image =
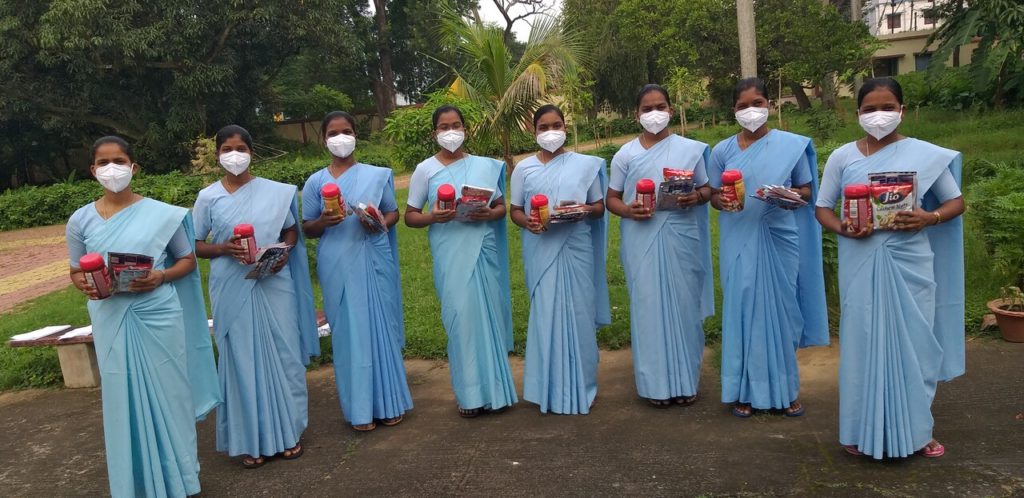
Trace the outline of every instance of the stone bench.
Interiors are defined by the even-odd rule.
[[[56,347],[59,363],[66,388],[88,388],[100,386],[100,376],[93,338],[90,331],[89,335],[60,339],[64,334],[77,329],[71,326],[52,327],[52,332],[44,336],[31,339],[18,341],[12,340],[8,341],[8,347],[33,347],[52,346]],[[323,312],[317,311],[317,323],[320,337],[329,336],[330,330]],[[209,332],[213,333],[212,320]]]

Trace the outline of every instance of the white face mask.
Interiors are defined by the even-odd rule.
[[[563,146],[566,140],[566,134],[564,131],[556,130],[550,130],[538,134],[536,138],[537,144],[543,149],[553,153]]]
[[[96,168],[95,176],[101,185],[106,189],[114,193],[118,193],[127,188],[130,183],[132,176],[132,165],[123,165],[112,163]]]
[[[654,110],[641,115],[639,119],[640,123],[646,131],[652,134],[658,134],[667,127],[670,119],[670,114],[667,112]]]
[[[750,107],[735,112],[735,117],[739,125],[750,132],[754,132],[762,127],[766,123],[769,116],[769,109],[760,107]]]
[[[333,156],[341,158],[348,158],[353,152],[356,145],[356,137],[352,135],[341,134],[328,138],[326,141],[326,145]]]
[[[438,145],[452,153],[458,150],[462,145],[465,139],[465,133],[460,130],[449,130],[438,133],[436,138]]]
[[[870,135],[879,140],[880,140],[894,132],[901,122],[902,118],[902,111],[877,111],[859,115],[859,122],[862,128]]]
[[[230,152],[222,153],[218,159],[221,166],[233,175],[240,175],[248,169],[251,161],[251,155],[248,153],[236,151],[232,151]]]

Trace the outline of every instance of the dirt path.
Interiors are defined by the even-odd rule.
[[[641,496],[1024,496],[1024,422],[1013,419],[1024,407],[1021,394],[1024,389],[1024,344],[977,340],[967,344],[968,375],[940,385],[934,407],[935,435],[948,449],[943,459],[909,458],[901,461],[879,462],[847,455],[838,445],[837,347],[801,350],[801,397],[808,414],[796,419],[761,414],[745,421],[731,416],[727,406],[719,402],[719,375],[706,353],[699,401],[690,408],[655,409],[636,397],[630,350],[601,352],[598,400],[589,416],[541,415],[534,404],[522,402],[505,414],[469,420],[457,417],[446,362],[413,360],[405,362],[415,406],[401,426],[357,434],[342,422],[332,368],[326,367],[309,373],[309,426],[302,438],[307,454],[297,461],[270,460],[261,470],[247,470],[215,450],[214,416],[198,424],[203,496]],[[100,496],[108,493],[99,389],[25,391],[0,395],[0,448],[0,493],[9,496]],[[513,369],[520,395],[523,363],[514,358]]]
[[[15,231],[4,232],[0,238],[0,313],[11,310],[21,303],[63,288],[69,285],[67,255],[63,224]]]

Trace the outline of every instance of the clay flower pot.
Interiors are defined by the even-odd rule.
[[[1011,342],[1024,343],[1024,311],[1011,311],[1007,309],[1010,305],[1010,300],[1002,298],[993,300],[987,303],[987,307],[995,314],[996,320],[1004,340]]]

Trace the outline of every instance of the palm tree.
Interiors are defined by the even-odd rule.
[[[491,134],[497,137],[503,149],[504,158],[510,170],[514,167],[511,146],[511,135],[518,130],[527,130],[531,125],[531,115],[550,91],[557,89],[563,78],[577,76],[582,67],[590,62],[585,45],[576,31],[568,29],[552,17],[537,18],[521,55],[517,61],[505,40],[502,29],[464,18],[449,10],[444,16],[440,27],[441,41],[465,63],[458,67],[452,67],[455,78],[450,88],[452,92],[477,104],[484,112],[485,120],[476,127],[478,132]]]

